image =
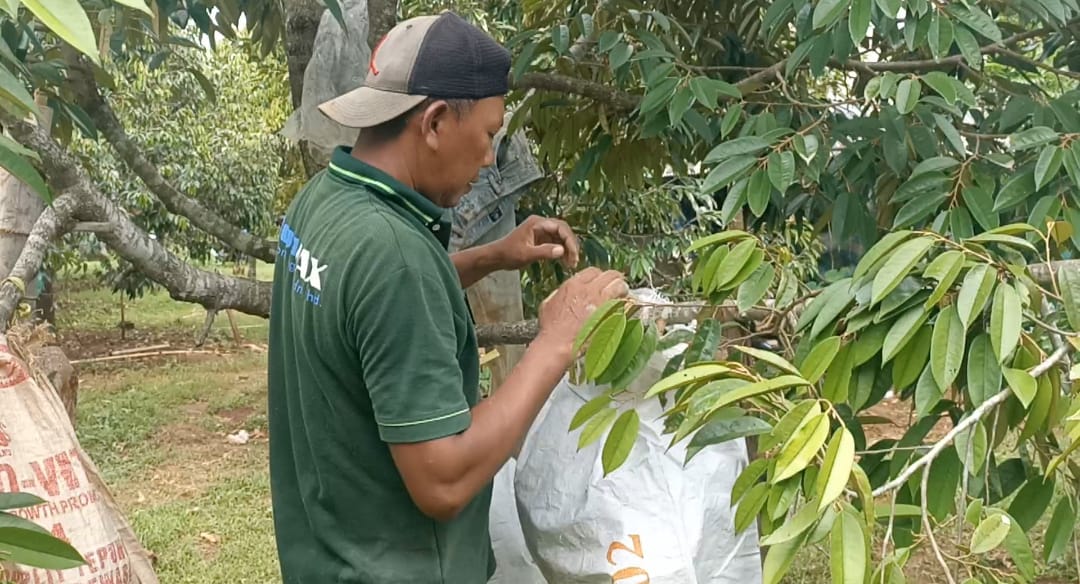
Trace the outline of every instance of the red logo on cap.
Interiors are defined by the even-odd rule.
[[[372,51],[371,56],[369,60],[369,69],[370,73],[376,76],[379,75],[379,71],[375,63],[376,54],[382,45],[385,41],[388,35],[384,35],[375,46]]]

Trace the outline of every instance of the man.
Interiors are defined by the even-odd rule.
[[[506,131],[513,114],[508,111],[504,116],[504,125],[494,138],[494,164],[482,168],[478,180],[473,183],[472,188],[451,211],[451,233],[449,250],[453,252],[493,242],[506,236],[517,226],[516,215],[517,203],[531,185],[544,176],[532,152],[526,135],[521,130],[509,136]],[[477,324],[520,321],[524,318],[520,270],[504,270],[492,273],[477,282],[467,290],[467,298]],[[524,352],[524,347],[517,345],[500,345],[492,347],[499,355],[487,363],[490,373],[490,388],[495,388],[502,384]]]
[[[451,13],[406,20],[393,29],[374,50],[364,86],[321,105],[322,111],[340,124],[361,129],[355,147],[336,149],[328,169],[314,177],[294,199],[281,229],[280,260],[276,263],[270,322],[269,395],[270,469],[276,535],[283,580],[288,583],[469,584],[485,582],[495,569],[487,530],[491,480],[507,459],[572,361],[572,341],[592,309],[608,299],[626,295],[626,285],[619,273],[586,268],[570,279],[541,305],[539,334],[494,396],[478,403],[479,360],[475,332],[463,289],[495,270],[516,269],[542,259],[559,259],[572,268],[578,261],[578,244],[565,222],[532,217],[502,240],[448,255],[449,224],[441,217],[467,193],[480,168],[492,164],[492,139],[502,126],[511,56],[483,32]]]

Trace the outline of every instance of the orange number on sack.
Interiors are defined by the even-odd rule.
[[[613,542],[609,547],[607,553],[607,559],[608,563],[614,566],[616,563],[613,557],[614,553],[621,550],[630,553],[642,560],[644,559],[644,554],[639,534],[630,534],[632,548],[618,541]],[[634,566],[620,569],[612,575],[612,584],[639,576],[645,578],[642,580],[634,580],[632,584],[649,584],[650,578],[646,570],[640,567]]]
[[[632,567],[628,568],[625,568],[612,575],[612,583],[616,582],[637,576],[641,576],[645,579],[638,581],[634,584],[650,584],[650,579],[648,574],[644,569],[637,567]]]
[[[612,543],[609,547],[607,554],[607,560],[609,564],[614,565],[616,564],[612,557],[614,552],[620,550],[624,550],[644,559],[644,555],[642,549],[639,535],[633,533],[630,537],[634,547],[631,549],[622,543],[617,541]]]

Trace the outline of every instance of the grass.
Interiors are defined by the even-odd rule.
[[[155,555],[158,577],[165,584],[262,583],[280,582],[274,539],[267,470],[265,353],[233,346],[228,318],[217,318],[206,346],[217,354],[80,364],[78,432],[81,442],[98,465],[140,540]],[[179,348],[189,347],[202,327],[205,313],[198,307],[173,301],[163,291],[125,302],[125,318],[135,326],[121,335],[118,298],[106,289],[71,280],[62,290],[59,310],[61,339],[70,356],[90,356],[118,348],[165,341]],[[799,553],[783,583],[824,584],[831,582],[827,541]],[[1062,563],[1041,569],[1040,583],[1076,582],[1075,559],[1071,549]],[[933,560],[920,554],[906,570],[908,582],[944,582]],[[266,320],[237,314],[243,343],[266,343]],[[245,445],[230,445],[225,437],[241,428],[253,435]],[[1031,544],[1036,557],[1041,557],[1042,543],[1036,538]],[[259,279],[269,279],[269,265],[260,267]],[[1049,520],[1050,510],[1043,516],[1043,526]]]

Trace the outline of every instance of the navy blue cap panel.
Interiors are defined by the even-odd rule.
[[[479,28],[451,12],[447,12],[434,22],[423,40],[410,77],[408,92],[415,95],[423,95],[448,99],[480,99],[509,93],[508,77],[512,61],[510,53]]]

